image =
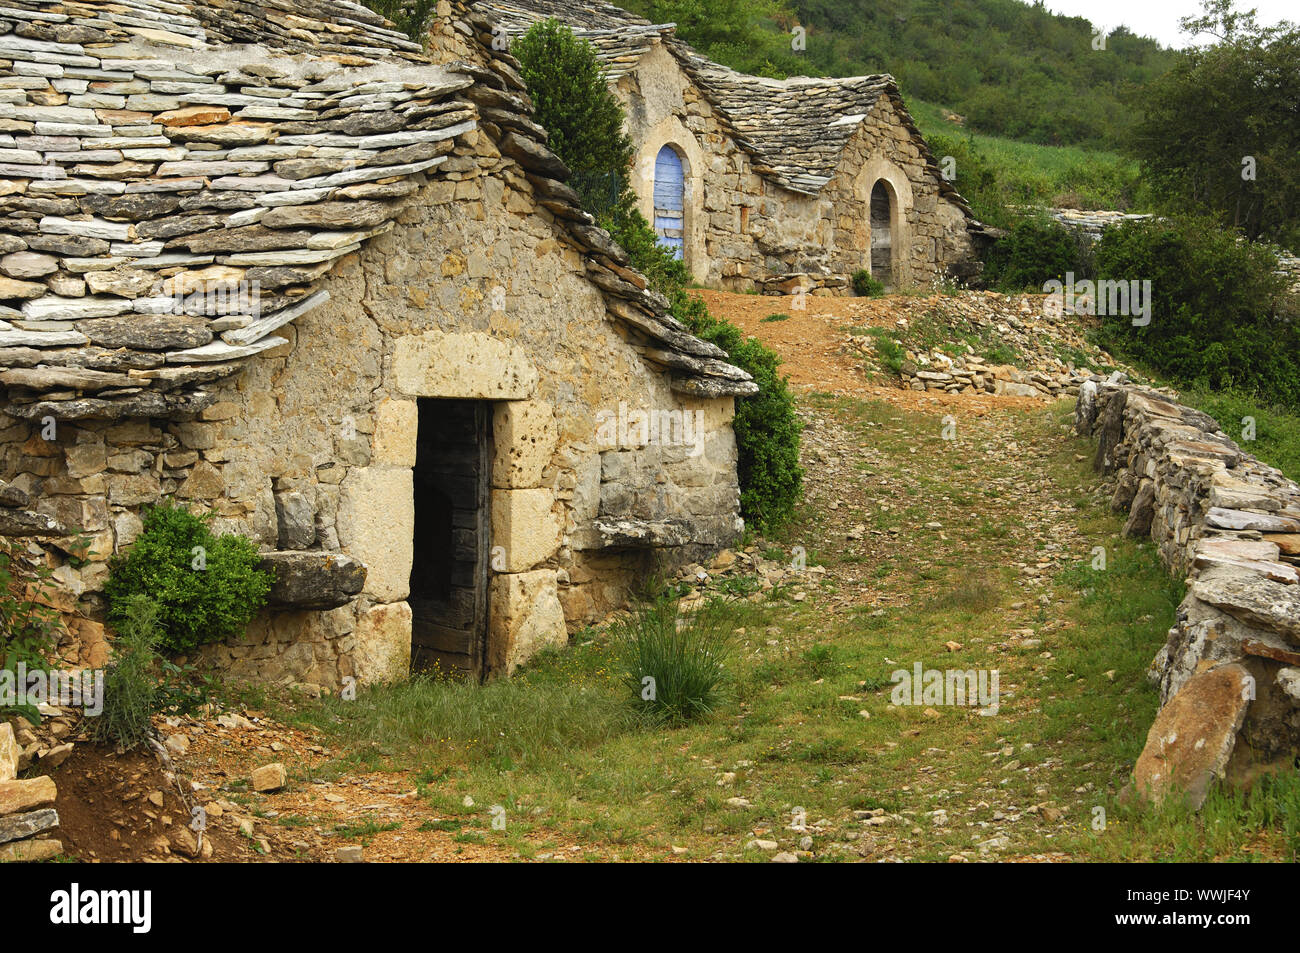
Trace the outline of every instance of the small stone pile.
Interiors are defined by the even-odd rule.
[[[738,551],[722,550],[708,565],[694,564],[680,569],[676,580],[696,587],[696,591],[683,600],[685,604],[702,600],[709,594],[721,591],[731,594],[762,598],[778,586],[791,586],[794,601],[803,601],[802,587],[819,583],[825,576],[825,568],[819,565],[808,566],[795,553],[775,560],[763,554],[773,552],[774,548],[754,545]],[[745,592],[743,586],[728,585],[728,580],[744,578],[751,577],[757,581],[753,592]]]
[[[1243,787],[1265,772],[1293,770],[1300,747],[1300,485],[1241,449],[1213,418],[1147,390],[1116,383],[1089,381],[1082,386],[1076,408],[1076,431],[1098,439],[1096,468],[1117,478],[1112,508],[1130,513],[1124,534],[1154,540],[1166,565],[1188,578],[1188,590],[1167,641],[1152,663],[1151,676],[1160,688],[1161,707],[1135,769],[1133,792],[1154,801],[1176,792],[1198,808],[1217,778]]]
[[[903,384],[913,390],[958,393],[981,393],[1054,399],[1078,394],[1080,385],[1101,369],[1113,370],[1116,361],[1085,338],[1087,317],[1049,315],[1045,295],[1005,295],[994,292],[966,292],[956,295],[890,298],[887,305],[872,300],[858,312],[879,327],[882,318],[893,321],[893,337],[907,349],[900,374]],[[873,336],[853,332],[845,338],[846,346],[862,355],[871,368],[883,369]],[[959,343],[946,345],[943,350],[920,346],[919,339],[933,339],[936,323],[943,325],[943,339]],[[987,347],[983,357],[971,341],[983,342]]]
[[[60,854],[63,849],[61,841],[49,837],[49,832],[59,826],[59,816],[54,807],[57,794],[55,783],[47,776],[18,780],[18,772],[30,762],[41,742],[25,719],[16,719],[22,725],[16,733],[11,722],[0,722],[0,862],[45,860]],[[47,749],[41,763],[61,762],[71,750],[71,744],[57,746],[64,751],[56,755],[54,749]],[[24,747],[24,736],[30,736],[31,742]]]

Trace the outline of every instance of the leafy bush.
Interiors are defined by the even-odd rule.
[[[158,708],[160,693],[153,669],[157,656],[157,647],[164,636],[159,626],[160,607],[144,595],[126,596],[118,605],[117,638],[114,644],[114,660],[105,673],[103,709],[94,722],[91,735],[96,742],[114,745],[124,750],[131,750],[143,744],[151,732],[151,717]]]
[[[879,333],[874,335],[876,352],[883,366],[895,374],[901,373],[903,365],[906,359],[906,350],[900,342],[886,333]]]
[[[615,631],[622,650],[623,680],[635,699],[637,707],[654,722],[681,725],[712,713],[723,699],[727,677],[726,660],[731,649],[732,622],[722,602],[711,602],[685,617],[681,617],[676,600],[660,600],[639,605],[630,617],[619,624]]]
[[[1173,68],[1133,96],[1142,115],[1131,144],[1153,189],[1168,210],[1201,210],[1214,216],[1221,225],[1240,228],[1249,238],[1274,241],[1293,247],[1300,243],[1300,124],[1296,120],[1296,104],[1300,99],[1300,26],[1286,22],[1270,27],[1259,27],[1252,13],[1234,13],[1227,4],[1208,4],[1205,16],[1184,25],[1190,30],[1217,36],[1217,41],[1179,51]]]
[[[1151,281],[1150,324],[1135,327],[1130,316],[1105,315],[1098,339],[1107,348],[1162,373],[1176,382],[1219,390],[1235,387],[1291,408],[1300,407],[1300,335],[1295,302],[1286,292],[1286,279],[1277,273],[1277,257],[1269,248],[1244,241],[1238,233],[1217,228],[1213,220],[1195,217],[1130,222],[1106,230],[1096,249],[1099,279]]]
[[[684,263],[660,245],[654,228],[636,208],[612,208],[599,222],[610,232],[611,236],[628,254],[633,266],[647,278],[651,288],[667,296],[691,283],[691,276]]]
[[[128,621],[132,596],[145,596],[158,603],[158,624],[162,630],[161,647],[172,652],[187,652],[199,645],[240,634],[264,603],[273,581],[270,574],[258,569],[259,556],[251,540],[236,535],[214,536],[208,526],[211,516],[200,518],[182,507],[165,502],[150,509],[144,516],[144,528],[127,555],[111,558],[105,591],[109,599],[108,620],[117,627]]]
[[[852,286],[856,295],[866,297],[879,297],[885,293],[885,287],[883,283],[875,278],[865,269],[861,269],[854,272],[851,277]]]
[[[584,207],[599,218],[614,208],[630,209],[633,199],[627,191],[627,178],[635,151],[624,127],[623,107],[608,87],[603,69],[593,46],[554,19],[538,23],[511,44],[511,51],[517,59],[535,105],[534,119],[549,132],[548,147],[560,157],[573,173],[570,183],[583,198]]]
[[[1041,291],[1048,280],[1065,281],[1067,273],[1074,273],[1076,281],[1090,277],[1092,272],[1091,257],[1085,240],[1061,224],[1044,215],[1036,215],[1018,219],[1006,236],[995,243],[986,256],[984,276],[988,284],[1006,292]]]

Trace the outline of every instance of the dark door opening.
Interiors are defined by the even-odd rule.
[[[890,193],[883,180],[876,182],[872,190],[870,202],[870,221],[871,243],[870,255],[872,276],[890,288],[893,283],[892,264],[893,250],[891,230],[892,211]]]
[[[488,624],[488,579],[490,544],[489,491],[491,448],[491,408],[486,402],[423,398],[418,401],[417,458],[414,472],[415,532],[409,603],[412,610],[412,669],[482,678],[484,670]]]

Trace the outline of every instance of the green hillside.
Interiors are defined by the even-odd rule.
[[[1131,112],[1122,99],[1126,89],[1141,85],[1168,69],[1176,55],[1153,41],[1119,29],[1105,38],[1105,50],[1094,49],[1094,28],[1085,18],[1064,16],[1016,0],[768,0],[628,0],[626,6],[658,22],[677,22],[680,35],[715,60],[745,71],[774,76],[798,74],[845,76],[888,71],[898,79],[906,98],[939,104],[964,117],[969,128],[980,133],[1038,143],[1118,150],[1131,125]],[[791,50],[791,30],[798,23],[807,31],[805,52]]]

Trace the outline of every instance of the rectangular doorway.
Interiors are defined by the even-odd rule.
[[[490,566],[490,531],[491,405],[484,401],[419,398],[417,452],[414,474],[415,532],[409,603],[412,610],[412,671],[434,671],[479,679],[484,676],[488,625],[488,574]]]

